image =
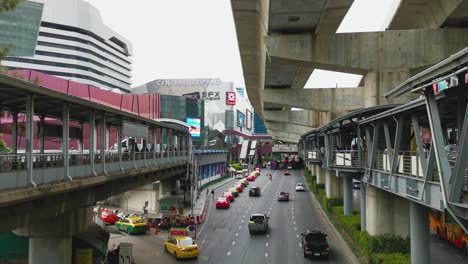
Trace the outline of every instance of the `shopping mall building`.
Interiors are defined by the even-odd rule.
[[[131,92],[131,66],[132,44],[126,39],[105,25],[98,10],[87,2],[80,0],[28,0],[20,3],[15,10],[8,12],[2,12],[0,19],[0,48],[9,47],[9,56],[3,59],[1,64],[11,70],[24,69],[29,69],[107,90],[113,90],[117,92]]]

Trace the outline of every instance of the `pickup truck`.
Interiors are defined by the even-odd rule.
[[[262,232],[267,233],[269,226],[269,217],[264,214],[252,214],[248,223],[248,225],[249,233],[252,234],[255,232]]]
[[[303,252],[304,257],[310,256],[315,257],[328,257],[330,253],[330,248],[326,238],[327,234],[317,230],[306,230],[306,233],[301,234],[302,238]]]

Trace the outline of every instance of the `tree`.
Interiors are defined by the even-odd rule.
[[[23,1],[24,0],[0,0],[0,12],[5,12],[14,10],[19,3]]]

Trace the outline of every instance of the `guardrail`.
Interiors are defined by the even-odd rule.
[[[62,152],[41,154],[37,153],[32,153],[32,175],[28,174],[27,161],[29,156],[25,153],[17,154],[0,154],[0,190],[30,187],[31,181],[38,185],[43,184],[48,184],[66,180],[83,178],[101,174],[135,169],[164,164],[173,163],[189,160],[188,151],[156,152],[122,152],[120,156],[117,151],[111,150],[102,154],[97,151],[93,157],[88,153],[69,153],[67,162],[65,156]],[[69,176],[65,170],[65,165],[68,161],[69,169]],[[103,155],[105,159],[103,164]],[[94,159],[94,166],[90,166],[93,164]]]

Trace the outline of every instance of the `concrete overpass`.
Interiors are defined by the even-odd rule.
[[[30,74],[12,76],[0,73],[0,105],[3,113],[8,112],[11,116],[11,133],[12,141],[10,153],[0,153],[0,216],[1,220],[0,232],[14,230],[21,235],[30,237],[29,258],[34,263],[71,263],[71,239],[72,235],[86,229],[91,220],[90,208],[98,201],[156,181],[161,181],[160,188],[167,191],[177,179],[186,179],[189,166],[190,136],[186,127],[158,122],[135,113],[117,109],[100,102],[95,102],[93,98],[80,98],[86,90],[75,90],[67,80],[52,82],[54,90],[39,83],[47,80],[38,73],[26,71]],[[59,150],[47,150],[45,146],[49,137],[56,137],[61,142]],[[80,142],[79,150],[70,151],[70,143],[78,138]],[[26,144],[24,152],[17,148],[17,139]],[[24,132],[20,128],[19,115],[24,116]],[[138,150],[136,142],[129,143],[137,138],[141,140],[142,147]],[[109,142],[111,136],[116,144],[115,150]],[[171,146],[162,152],[164,145]],[[90,138],[84,137],[86,130]],[[123,141],[127,144],[124,152]]]
[[[300,132],[291,131],[289,124],[310,127],[316,127],[321,124],[307,121],[299,122],[284,122],[283,112],[289,113],[292,106],[305,109],[322,122],[327,122],[347,112],[364,107],[394,103],[405,103],[415,95],[408,95],[387,99],[383,94],[406,79],[465,47],[468,42],[467,15],[468,0],[444,1],[440,0],[402,1],[387,31],[379,32],[353,33],[335,34],[336,30],[354,1],[314,0],[305,1],[295,0],[231,0],[247,91],[249,98],[255,109],[263,118],[274,139],[290,141],[300,137]],[[321,89],[303,90],[305,84],[314,69],[320,69],[362,74],[364,78],[359,87],[332,89]]]

